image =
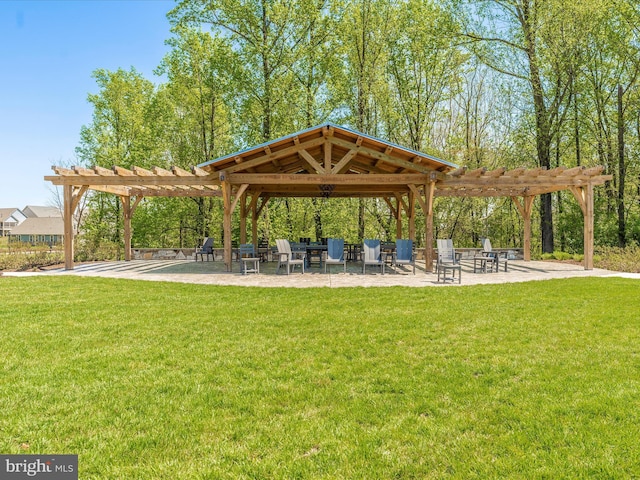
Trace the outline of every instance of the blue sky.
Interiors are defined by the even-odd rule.
[[[152,74],[167,51],[164,41],[170,37],[170,25],[165,16],[174,6],[173,0],[70,0],[12,1],[0,0],[0,208],[22,208],[27,205],[46,205],[54,203],[55,195],[52,184],[44,181],[43,176],[52,174],[51,165],[76,164],[74,150],[78,143],[81,126],[91,122],[92,110],[86,99],[88,94],[98,92],[91,73],[99,67],[110,70],[134,68],[156,84],[161,80]]]

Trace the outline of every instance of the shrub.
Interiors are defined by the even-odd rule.
[[[635,273],[640,273],[640,247],[636,245],[632,245],[625,248],[613,247],[598,247],[596,251],[597,256],[594,256],[594,263],[597,267],[611,270]]]

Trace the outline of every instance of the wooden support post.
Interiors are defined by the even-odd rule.
[[[435,180],[424,185],[424,198],[421,196],[419,191],[415,185],[408,185],[412,193],[414,193],[415,197],[422,208],[425,216],[425,247],[424,252],[425,266],[426,272],[431,272],[433,269],[433,201],[435,190]]]
[[[64,185],[63,189],[64,203],[63,222],[64,220],[64,240],[65,262],[65,270],[74,270],[74,242],[73,219],[74,210],[73,207],[73,185]]]
[[[331,142],[325,141],[323,145],[324,153],[324,169],[327,174],[331,173],[332,166],[331,157],[332,154],[331,149],[332,151],[332,146]]]
[[[252,243],[253,243],[256,250],[257,252],[258,244],[258,216],[257,212],[255,208],[254,207],[251,211],[252,221]]]
[[[426,207],[425,216],[425,268],[427,272],[433,272],[433,201],[435,189],[435,182],[430,182],[424,186]]]
[[[399,198],[397,198],[396,201],[396,239],[400,239],[403,238],[402,233],[402,204]]]
[[[223,256],[226,272],[232,272],[232,246],[231,215],[231,185],[226,181],[222,181],[221,185],[223,200],[223,206],[224,210],[223,217],[224,247],[224,256]]]
[[[571,187],[571,191],[578,202],[583,213],[583,221],[584,225],[583,230],[584,254],[584,266],[585,270],[593,270],[594,240],[594,208],[593,185],[588,184],[581,187]]]
[[[402,215],[401,211],[402,205],[399,199],[399,194],[395,194],[396,200],[396,205],[393,204],[390,197],[383,197],[383,199],[388,206],[392,215],[393,215],[396,221],[396,238],[398,239],[402,238],[402,221],[401,223]]]
[[[584,233],[584,266],[585,270],[593,270],[594,239],[594,206],[593,185],[589,184],[582,188],[585,193]]]
[[[402,223],[403,215],[403,210],[408,217],[409,213],[408,206],[403,200],[403,196],[399,193],[395,193],[396,203],[396,209],[398,213],[396,220],[396,238],[409,238],[407,237],[403,237],[403,221]]]
[[[524,261],[531,261],[531,214],[533,202],[535,197],[531,195],[523,196],[522,204],[517,197],[511,197],[519,212],[523,218],[524,229],[523,250]]]
[[[416,237],[415,232],[415,195],[412,190],[408,195],[408,225],[408,238],[415,241]]]
[[[246,192],[242,194],[240,201],[240,244],[247,244],[247,213],[246,196]]]
[[[132,254],[131,249],[131,200],[129,196],[119,196],[123,207],[124,238],[124,255],[125,261],[131,261]]]
[[[73,216],[82,196],[88,191],[88,186],[81,186],[65,185],[63,189],[64,202],[63,209],[64,235],[65,263],[65,270],[74,270],[74,233]]]
[[[258,219],[260,211],[258,207],[258,201],[260,197],[260,193],[254,193],[251,199],[250,203],[249,208],[251,212],[252,220],[252,242],[257,252],[258,246]],[[264,205],[264,198],[263,203]]]
[[[124,251],[125,261],[131,261],[132,255],[131,241],[132,237],[131,220],[137,206],[143,198],[142,196],[134,197],[134,202],[131,203],[131,196],[119,196],[123,207],[124,238]]]

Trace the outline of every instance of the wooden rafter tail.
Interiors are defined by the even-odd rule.
[[[504,176],[516,178],[522,176],[527,171],[527,167],[519,167],[505,172]]]
[[[506,170],[503,166],[498,168],[490,171],[485,172],[484,176],[487,177],[498,177],[503,176]]]
[[[93,170],[83,167],[77,166],[73,166],[75,167],[72,167],[75,174],[82,176],[97,176],[95,172]]]
[[[154,166],[152,169],[152,171],[155,175],[159,176],[168,177],[175,177],[174,173],[168,170],[164,169],[160,167]]]
[[[563,176],[565,176],[572,177],[583,173],[586,167],[582,166],[577,166],[572,168],[567,169],[563,172]]]
[[[141,176],[154,176],[153,172],[150,171],[141,167],[134,166],[133,165],[132,170],[136,175]]]
[[[546,176],[551,176],[551,177],[563,175],[562,174],[566,171],[566,167],[562,166],[558,166],[550,170],[547,170],[542,173]]]
[[[77,174],[71,169],[63,167],[56,166],[52,166],[52,170],[58,175],[63,176],[73,176]]]
[[[447,174],[450,176],[455,177],[459,177],[463,175],[464,175],[467,170],[467,167],[465,166],[458,168]]]
[[[116,174],[113,170],[109,169],[99,166],[94,166],[93,169],[97,175],[102,176],[109,176],[111,177],[116,175]]]
[[[172,173],[177,176],[188,177],[190,177],[194,175],[194,173],[192,173],[177,166],[172,166],[171,169]]]
[[[481,167],[476,169],[469,171],[466,172],[465,177],[477,177],[484,176],[484,175],[487,170],[485,167]]]
[[[113,166],[113,170],[116,175],[123,176],[134,176],[134,172],[133,171],[123,167],[119,166],[115,165],[117,166]]]
[[[603,173],[606,167],[602,166],[593,166],[595,167],[586,168],[582,173],[583,176],[587,176],[590,177],[599,175]]]
[[[196,176],[207,176],[210,174],[207,171],[197,166],[192,166],[191,168],[191,172]]]
[[[546,171],[546,167],[538,167],[531,169],[527,170],[524,176],[528,177],[535,178],[542,174]]]

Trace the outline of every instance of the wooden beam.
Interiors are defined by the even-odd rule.
[[[316,171],[316,173],[320,174],[324,174],[325,170],[323,166],[319,163],[309,154],[307,150],[302,149],[298,152],[301,157]]]
[[[332,169],[331,174],[339,174],[344,172],[347,168],[349,163],[357,153],[357,149],[350,149],[342,158]]]
[[[576,199],[583,213],[583,226],[584,266],[585,270],[593,270],[594,240],[594,210],[593,185],[589,184],[583,187],[572,187],[571,191]]]
[[[332,155],[332,145],[330,142],[326,142],[323,144],[324,162],[324,173],[328,174],[331,173],[332,163],[331,157]]]
[[[407,185],[413,193],[425,214],[426,216],[428,207],[419,190],[415,185],[411,184]]]
[[[231,185],[226,180],[221,182],[223,201],[223,224],[224,246],[224,256],[225,270],[230,273],[232,269],[232,241],[231,237],[232,233],[231,224]]]
[[[242,170],[255,167],[289,156],[297,154],[300,150],[304,150],[318,146],[325,142],[325,137],[320,137],[308,141],[299,143],[281,150],[266,154],[250,160],[246,160],[238,164],[226,166],[223,168],[229,173],[233,173]]]
[[[316,174],[232,174],[225,178],[232,184],[269,185],[322,185],[326,184],[341,185],[405,185],[425,182],[426,176],[421,174],[371,174],[367,175],[351,174],[326,174],[322,175]]]
[[[247,243],[247,233],[246,229],[247,211],[246,196],[246,192],[242,192],[240,196],[236,195],[236,202],[239,197],[240,199],[240,243],[243,244]]]
[[[390,199],[390,198],[385,196],[383,199],[388,206],[393,216],[397,219],[398,215],[398,209],[392,203]]]
[[[426,271],[431,272],[433,271],[433,203],[435,188],[435,182],[430,182],[424,186],[425,194],[425,202],[426,206],[425,213],[425,250],[424,254]]]
[[[80,201],[83,195],[87,192],[89,187],[87,186],[82,186],[80,187],[74,187],[73,189],[72,202],[72,210],[75,212]]]
[[[131,199],[128,195],[119,197],[123,207],[123,214],[124,236],[124,255],[125,261],[131,261],[132,254],[131,247],[131,239],[132,235],[131,228],[131,218],[132,214],[131,205]]]
[[[267,194],[261,196],[262,200],[262,201],[259,207],[257,207],[256,211],[257,215],[260,215],[263,209],[267,204],[271,197],[271,196]]]
[[[523,246],[523,255],[525,261],[531,261],[531,217],[532,207],[535,196],[531,195],[522,196],[522,203],[519,198],[515,196],[511,197],[511,198],[517,209],[523,218],[524,233]]]
[[[248,184],[242,184],[236,193],[232,204],[231,205],[231,215],[234,212],[238,202],[249,186]]]
[[[209,175],[205,177],[194,175],[190,177],[173,176],[157,176],[150,177],[135,175],[131,171],[131,175],[114,175],[108,176],[104,175],[96,176],[45,176],[45,180],[50,181],[56,185],[73,185],[106,186],[178,186],[201,185],[215,185],[219,184],[219,179],[217,174]]]
[[[355,146],[357,149],[357,153],[403,168],[408,168],[414,171],[425,173],[432,171],[433,169],[423,165],[418,165],[410,161],[401,159],[376,150],[368,147],[358,145],[346,140],[342,140],[336,137],[333,137],[328,140],[335,145],[352,150]]]
[[[73,207],[73,185],[65,185],[63,188],[63,211],[64,233],[65,268],[65,270],[74,270],[74,242],[73,219],[74,212]]]

